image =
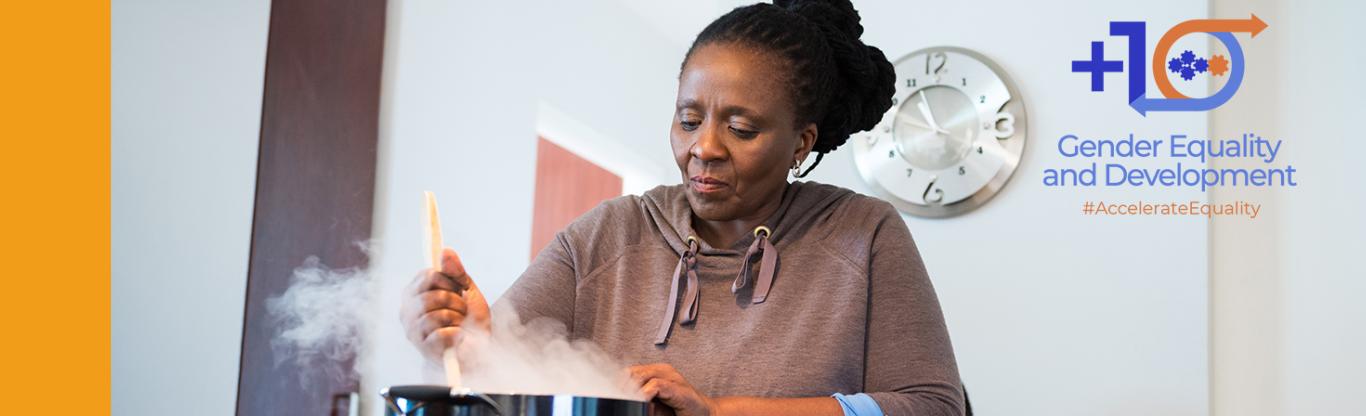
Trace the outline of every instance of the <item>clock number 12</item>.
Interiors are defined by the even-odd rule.
[[[925,72],[927,75],[932,74],[937,75],[942,72],[947,60],[947,55],[943,52],[935,52],[926,55],[925,68]],[[938,59],[938,63],[937,66],[933,66],[933,71],[931,71],[932,63],[933,59]]]

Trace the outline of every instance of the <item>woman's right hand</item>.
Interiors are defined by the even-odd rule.
[[[440,270],[424,268],[404,291],[400,314],[400,320],[408,338],[429,361],[440,364],[444,350],[457,345],[467,317],[487,331],[489,324],[489,305],[475,283],[467,274],[456,252],[448,247],[443,250]]]

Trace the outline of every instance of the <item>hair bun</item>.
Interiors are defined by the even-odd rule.
[[[850,134],[871,129],[880,121],[884,113],[891,105],[891,98],[894,93],[895,76],[893,67],[880,49],[864,44],[860,39],[863,32],[860,15],[849,0],[775,0],[774,5],[803,17],[820,29],[832,52],[833,63],[838,70],[838,87],[830,99],[828,112],[820,124],[822,137],[827,135],[832,140],[821,140],[813,150],[822,153],[831,151],[844,143]]]
[[[856,40],[862,35],[863,29],[860,22],[860,17],[849,0],[775,0],[774,5],[802,16],[826,26],[837,29],[841,33],[846,35]]]

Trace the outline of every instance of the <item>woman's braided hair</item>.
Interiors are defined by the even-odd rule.
[[[697,37],[684,59],[684,67],[694,51],[705,45],[729,43],[768,51],[784,59],[787,66],[786,78],[799,123],[815,122],[819,133],[812,150],[818,154],[814,163],[797,177],[804,177],[819,163],[824,154],[844,144],[850,135],[873,128],[891,106],[895,80],[893,67],[880,49],[865,44],[859,39],[863,32],[859,15],[849,0],[775,0],[773,4],[761,3],[737,8],[709,24]]]

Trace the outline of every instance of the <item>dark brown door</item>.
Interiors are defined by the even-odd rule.
[[[328,368],[300,368],[292,361],[276,362],[270,343],[277,331],[266,309],[266,300],[286,290],[292,270],[313,255],[332,268],[366,266],[367,258],[354,243],[369,240],[373,202],[386,0],[273,0],[271,12],[258,163],[258,172],[237,405],[238,415],[317,415],[346,414],[347,395],[359,387],[350,362],[323,363]]]

